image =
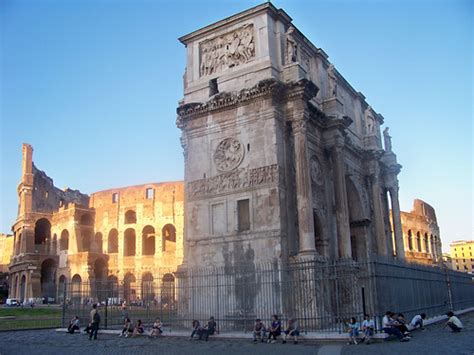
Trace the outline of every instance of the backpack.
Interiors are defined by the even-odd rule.
[[[94,312],[93,318],[93,322],[97,324],[101,323],[100,322],[100,316],[98,312],[96,312],[95,314]]]

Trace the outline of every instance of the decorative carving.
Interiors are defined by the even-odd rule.
[[[293,34],[294,34],[295,30],[294,26],[290,26],[285,34],[286,38],[286,64],[290,64],[294,62],[297,62],[298,58],[298,46]]]
[[[277,164],[251,169],[238,169],[232,172],[225,173],[209,178],[192,181],[187,184],[187,198],[191,200],[211,195],[232,191],[277,183],[279,178],[279,169]]]
[[[235,169],[239,166],[243,159],[245,150],[242,144],[235,138],[230,137],[221,141],[216,148],[213,158],[216,165],[217,169],[222,172],[227,172],[231,171]]]
[[[324,184],[324,178],[323,174],[322,167],[318,159],[314,154],[310,159],[310,171],[311,179],[316,185],[321,186]]]
[[[386,151],[388,152],[392,152],[392,146],[391,137],[389,134],[389,127],[386,127],[383,132],[384,142],[384,146]]]
[[[252,24],[247,24],[240,28],[228,33],[200,43],[200,76],[210,75],[245,63],[255,56],[254,30]]]
[[[337,80],[335,72],[335,68],[333,64],[330,64],[327,71],[328,76],[329,92],[329,97],[337,97]]]
[[[304,118],[300,119],[299,119],[292,121],[292,127],[294,134],[306,134],[307,126],[307,120]]]
[[[177,110],[178,116],[177,123],[178,127],[183,127],[183,120],[191,116],[201,114],[220,109],[223,109],[230,106],[275,93],[277,94],[282,92],[284,88],[284,85],[274,79],[266,79],[261,81],[253,87],[244,89],[237,93],[230,93],[224,92],[216,95],[210,100],[204,103],[190,103],[179,106]]]
[[[375,127],[376,125],[375,120],[372,114],[372,109],[369,105],[368,107],[365,111],[367,133],[367,135],[374,135],[375,133]]]

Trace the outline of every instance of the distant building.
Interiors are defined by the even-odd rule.
[[[461,241],[456,241],[450,244],[450,255],[452,262],[452,266],[453,270],[455,270],[472,274],[474,273],[474,240],[468,240],[470,241],[463,240],[459,240]]]
[[[33,148],[27,144],[23,144],[22,178],[18,188],[19,200],[19,212],[13,227],[13,254],[9,263],[10,295],[21,300],[46,299],[51,302],[61,301],[67,283],[71,283],[76,293],[86,295],[84,284],[95,287],[95,297],[102,301],[105,293],[98,289],[97,284],[114,291],[109,296],[130,301],[138,300],[153,301],[157,295],[152,294],[153,287],[164,284],[174,284],[174,271],[182,261],[184,188],[182,182],[153,183],[106,190],[87,195],[71,189],[61,190],[54,186],[53,180],[35,166],[32,160]],[[159,270],[169,270],[163,277],[159,276]]]
[[[10,263],[10,259],[13,253],[13,242],[14,240],[13,235],[6,234],[2,233],[0,233],[0,274],[3,273],[8,273],[8,264]]]
[[[401,212],[401,218],[406,260],[412,262],[430,265],[442,262],[442,246],[440,237],[440,233],[434,208],[427,203],[421,200],[415,199],[413,204],[413,208],[411,212]]]

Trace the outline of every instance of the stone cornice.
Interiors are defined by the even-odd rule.
[[[240,104],[261,98],[268,97],[274,95],[279,95],[284,89],[284,84],[274,79],[268,79],[260,81],[257,85],[250,88],[246,88],[237,93],[231,92],[223,92],[214,96],[208,101],[204,103],[190,103],[179,106],[177,110],[178,117],[176,123],[179,128],[183,128],[184,121],[215,111],[221,110]]]

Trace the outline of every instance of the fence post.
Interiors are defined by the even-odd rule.
[[[67,287],[67,283],[65,280],[63,287],[63,297],[62,314],[62,327],[65,327],[66,309],[66,301],[67,297],[66,291]]]
[[[447,290],[448,302],[448,306],[450,311],[454,311],[453,306],[452,292],[451,287],[451,283],[450,281],[448,268],[446,262],[443,262],[443,265],[445,270],[446,280]]]
[[[105,304],[105,326],[104,324],[105,329],[107,329],[108,323],[108,297],[106,297]]]

